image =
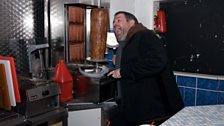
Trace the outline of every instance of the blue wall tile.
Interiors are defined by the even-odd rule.
[[[224,80],[219,80],[204,78],[189,77],[176,75],[176,80],[182,97],[184,102],[185,106],[206,105],[213,105],[220,104],[224,104]]]
[[[217,101],[218,93],[213,91],[199,90],[197,90],[197,101],[196,105],[213,105],[219,103]]]
[[[195,89],[189,88],[184,88],[184,94],[183,98],[185,106],[194,106],[195,104]]]
[[[113,49],[108,49],[108,51],[106,55],[105,53],[105,57],[108,61],[108,64],[110,68],[114,68],[114,65],[112,61],[112,58],[114,54],[113,51]]]
[[[224,104],[224,92],[219,92],[218,95],[218,104]]]
[[[220,80],[219,83],[220,81],[219,85],[219,89],[217,90],[222,91],[224,91],[224,80]]]
[[[182,87],[178,87],[181,95],[182,97],[183,99],[184,97],[184,89],[186,88]]]
[[[218,80],[206,79],[202,78],[198,78],[197,88],[207,89],[212,90],[217,90],[218,88],[219,81]]]
[[[181,86],[194,87],[196,87],[196,78],[192,77],[189,77],[177,76],[177,84]]]

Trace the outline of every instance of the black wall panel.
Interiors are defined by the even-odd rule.
[[[173,69],[177,71],[181,71],[197,73],[213,74],[220,75],[224,75],[224,0],[184,0],[186,1],[172,2],[167,2],[161,3],[161,7],[165,10],[166,14],[167,22],[167,32],[163,35],[167,44],[167,48],[168,54],[172,62]]]

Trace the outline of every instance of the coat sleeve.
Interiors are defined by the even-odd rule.
[[[166,67],[167,63],[167,57],[165,49],[161,41],[154,33],[148,32],[139,33],[135,33],[137,34],[131,39],[132,44],[136,46],[133,50],[128,49],[123,51],[127,53],[126,54],[127,56],[130,52],[130,51],[134,52],[134,59],[133,57],[127,60],[125,60],[126,59],[127,59],[125,55],[123,56],[122,54],[122,59],[124,56],[124,64],[121,67],[121,74],[122,78],[127,78],[135,80],[140,79],[147,77],[151,77],[156,75],[160,72]],[[133,43],[137,43],[138,44],[133,44]]]

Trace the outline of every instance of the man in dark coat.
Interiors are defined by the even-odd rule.
[[[121,102],[116,108],[111,110],[110,115],[111,126],[137,126],[145,122],[150,121],[154,121],[171,116],[183,108],[183,102],[176,83],[173,73],[170,69],[168,64],[168,60],[165,49],[160,39],[156,35],[153,31],[151,31],[138,22],[135,16],[127,12],[121,11],[116,13],[113,21],[113,25],[115,34],[118,41],[126,41],[125,47],[123,47],[121,59],[120,68],[110,72],[108,75],[113,77],[119,79],[121,88],[121,93],[122,97]],[[162,122],[158,122],[159,125]]]

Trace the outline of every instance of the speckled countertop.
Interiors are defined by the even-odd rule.
[[[186,107],[184,108],[169,119],[159,126],[224,126],[224,105],[208,105],[206,106],[192,106]]]

